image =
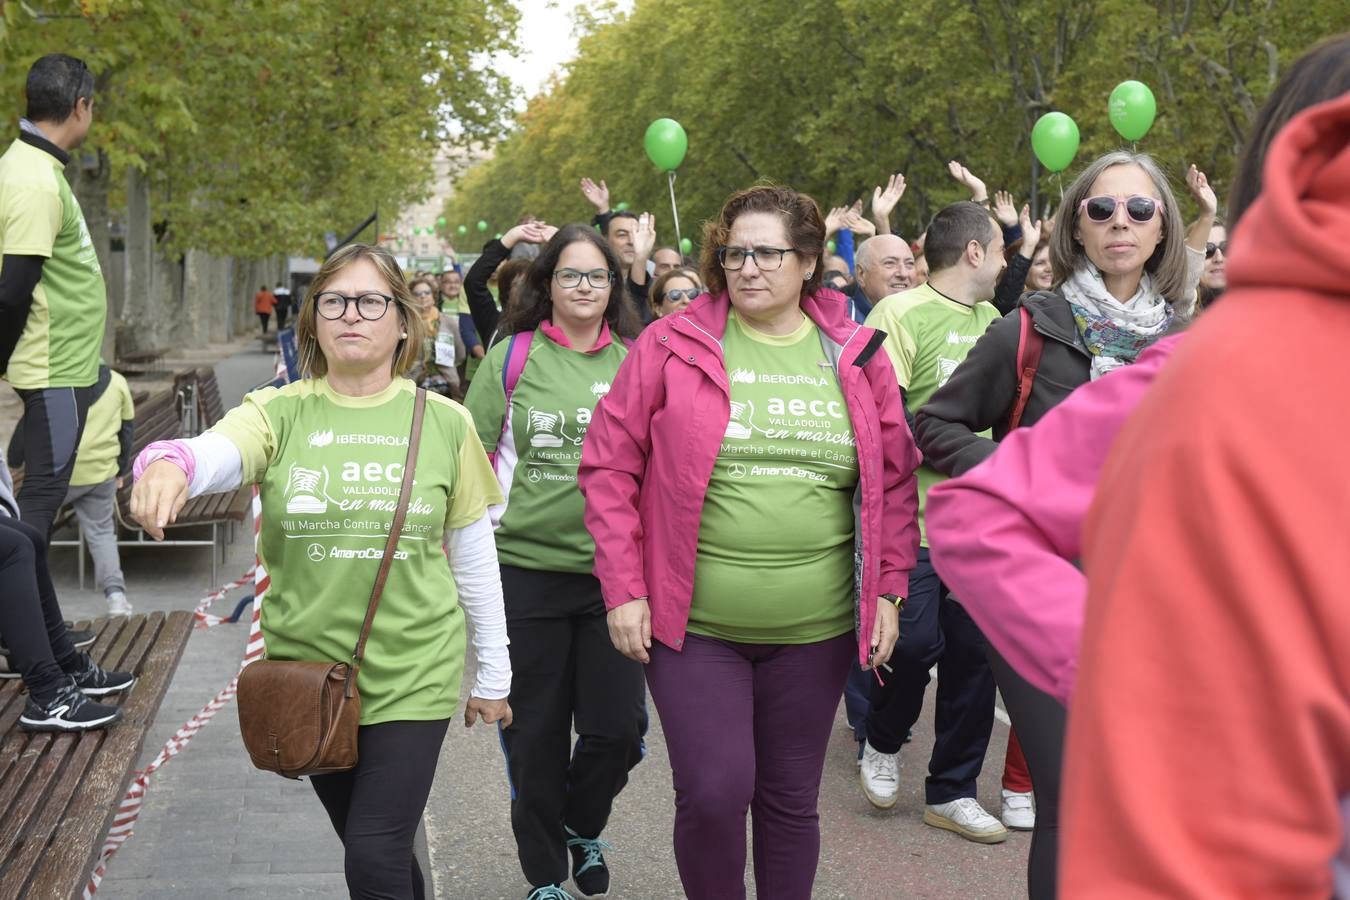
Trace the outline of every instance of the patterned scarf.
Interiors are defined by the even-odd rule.
[[[1092,356],[1090,379],[1094,380],[1113,369],[1134,362],[1140,352],[1165,334],[1172,321],[1172,309],[1163,297],[1154,290],[1151,276],[1144,272],[1136,293],[1128,301],[1122,302],[1113,297],[1106,288],[1101,273],[1095,266],[1088,264],[1078,269],[1063,283],[1061,290],[1069,304],[1078,329]]]

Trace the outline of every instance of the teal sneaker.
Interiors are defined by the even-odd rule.
[[[565,830],[569,836],[567,843],[572,859],[572,875],[574,884],[583,898],[605,897],[608,893],[610,882],[610,875],[602,851],[613,849],[611,844],[598,838],[582,838],[569,828]]]

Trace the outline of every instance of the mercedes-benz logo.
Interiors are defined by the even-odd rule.
[[[527,472],[527,477],[530,482],[537,483],[541,480],[542,476],[541,472],[536,468],[530,468]]]
[[[307,553],[310,561],[316,562],[321,561],[326,558],[326,551],[322,544],[317,543],[313,543],[309,545]]]
[[[728,468],[728,475],[732,478],[743,478],[746,474],[746,470],[743,464],[739,463],[733,463]]]

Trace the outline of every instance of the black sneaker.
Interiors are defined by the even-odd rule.
[[[72,682],[62,689],[55,698],[44,706],[39,704],[30,695],[19,721],[20,728],[29,731],[62,732],[77,732],[103,728],[123,717],[122,710],[89,700]]]
[[[575,900],[572,895],[565,890],[561,885],[555,884],[553,885],[545,885],[534,888],[526,895],[526,900]]]
[[[567,844],[572,857],[572,874],[573,882],[581,896],[586,898],[605,897],[608,893],[610,882],[610,875],[602,851],[613,847],[608,843],[598,838],[590,839],[580,837],[569,828]]]
[[[20,673],[11,667],[7,656],[0,655],[0,679],[17,679],[21,677]]]
[[[77,687],[86,695],[100,697],[127,690],[135,684],[136,680],[135,676],[127,673],[113,672],[106,671],[96,664],[88,654],[81,653],[80,657],[85,667],[77,673],[70,673]]]
[[[66,623],[68,636],[75,648],[82,651],[93,645],[97,637],[96,633],[89,629],[75,630],[70,623]],[[7,660],[11,654],[8,647],[0,642],[0,658]],[[11,677],[17,677],[17,675],[12,675]]]

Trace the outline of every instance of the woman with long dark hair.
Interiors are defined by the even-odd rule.
[[[608,892],[610,879],[600,835],[631,768],[641,760],[646,721],[642,666],[623,657],[610,643],[599,582],[592,573],[596,548],[583,522],[583,501],[575,480],[593,407],[608,389],[640,325],[625,292],[620,263],[610,246],[589,227],[569,224],[552,236],[514,288],[515,299],[499,326],[504,339],[490,349],[465,398],[479,436],[490,453],[506,502],[492,510],[504,593],[513,672],[511,703],[515,720],[501,732],[512,788],[511,817],[522,869],[531,886],[529,900],[563,900],[569,872],[581,896],[599,896]]]

